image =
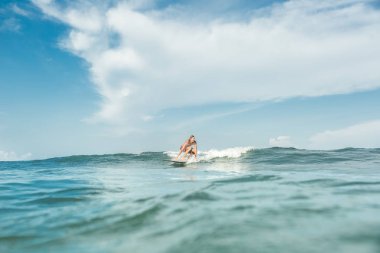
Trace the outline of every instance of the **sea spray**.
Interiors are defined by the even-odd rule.
[[[202,150],[198,150],[198,160],[201,161],[208,161],[217,158],[238,158],[249,151],[255,150],[254,149],[254,147],[250,146],[246,147],[235,147],[224,149],[219,149],[221,150],[216,149],[212,149],[203,151]],[[167,152],[163,152],[169,156],[169,157],[173,158],[177,156],[178,152],[174,151],[165,151]]]

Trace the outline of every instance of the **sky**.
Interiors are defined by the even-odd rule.
[[[242,146],[265,147],[291,147],[311,149],[336,149],[348,147],[380,147],[380,1],[376,0],[276,0],[209,0],[82,0],[78,1],[50,0],[1,0],[0,5],[0,160],[22,160],[81,154],[128,153],[176,150],[191,133],[196,136],[200,150],[219,149]]]

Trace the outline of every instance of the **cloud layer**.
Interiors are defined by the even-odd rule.
[[[62,47],[85,60],[88,64],[90,74],[94,84],[102,99],[99,110],[90,119],[91,121],[134,125],[148,120],[154,120],[154,116],[162,110],[175,107],[190,106],[223,102],[248,102],[284,99],[299,96],[318,96],[353,92],[380,87],[380,46],[380,11],[370,5],[371,1],[348,0],[336,1],[325,0],[319,1],[306,0],[298,1],[289,1],[261,10],[254,11],[248,20],[236,21],[227,21],[220,17],[215,17],[203,22],[192,22],[181,16],[181,10],[168,9],[145,11],[137,11],[135,1],[120,1],[113,4],[102,1],[82,1],[69,3],[63,6],[52,0],[33,0],[34,4],[40,8],[46,15],[66,24],[71,30],[61,42]]]
[[[30,159],[32,156],[32,154],[31,153],[27,153],[22,155],[19,155],[14,152],[10,151],[4,151],[0,150],[0,161],[11,161],[26,160]]]
[[[279,136],[275,138],[270,138],[269,143],[270,146],[273,147],[294,147],[294,145],[292,144],[290,136]]]
[[[350,126],[340,129],[334,130],[330,130],[315,134],[310,139],[311,143],[310,148],[315,149],[336,149],[348,147],[375,148],[380,147],[380,120],[374,120]]]

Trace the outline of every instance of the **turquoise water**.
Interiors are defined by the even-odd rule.
[[[121,154],[94,156],[75,156],[32,161],[12,162],[0,162],[0,252],[208,252],[293,252],[343,252],[347,253],[380,252],[380,149],[346,149],[331,151],[315,151],[277,148],[263,149],[235,148],[226,150],[214,150],[202,153],[200,162],[176,168],[169,161],[172,154],[162,152],[135,154]]]

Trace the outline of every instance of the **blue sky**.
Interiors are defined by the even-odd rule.
[[[380,14],[377,1],[244,1],[170,1],[84,1],[72,2],[35,0],[31,1],[1,1],[0,9],[0,160],[30,159],[79,154],[175,150],[189,134],[196,134],[201,150],[242,146],[293,146],[301,148],[329,149],[349,146],[362,147],[380,147],[380,75],[378,69],[380,65]]]

